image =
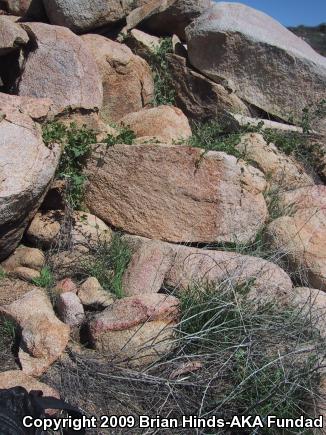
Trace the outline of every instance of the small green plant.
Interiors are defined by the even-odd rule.
[[[313,122],[326,117],[326,100],[322,100],[316,104],[311,104],[303,109],[301,121],[298,125],[302,128],[302,132],[297,131],[289,132],[284,132],[273,129],[262,129],[258,131],[264,136],[267,143],[273,143],[283,152],[287,155],[290,155],[302,162],[305,165],[309,167],[313,162],[317,167],[319,163],[318,161],[321,156],[317,145],[311,140],[313,135]]]
[[[33,284],[39,287],[46,288],[44,289],[49,289],[53,286],[55,282],[53,274],[51,270],[48,266],[46,266],[41,269],[40,273],[40,277],[36,278],[33,279]]]
[[[6,273],[3,269],[3,268],[0,267],[0,280],[6,278]]]
[[[129,247],[119,234],[114,234],[114,235],[110,243],[104,242],[99,242],[98,246],[92,252],[93,256],[92,259],[83,265],[84,275],[89,276],[96,277],[104,289],[111,292],[119,298],[123,298],[122,277],[131,259],[132,254]]]
[[[127,127],[123,127],[121,128],[120,129],[119,134],[116,136],[110,134],[109,133],[104,141],[104,143],[105,143],[109,146],[113,146],[117,144],[121,144],[132,145],[136,137],[135,133],[129,128]]]
[[[85,159],[89,153],[91,144],[96,143],[96,133],[84,126],[80,129],[73,123],[68,127],[59,122],[52,122],[45,125],[43,129],[43,138],[46,144],[55,143],[60,143],[63,148],[62,155],[57,172],[57,178],[66,180],[68,185],[68,202],[73,209],[80,209],[82,204],[84,193],[84,187],[86,179],[82,172],[83,166]]]
[[[16,326],[14,322],[7,318],[3,316],[0,316],[0,352],[2,352],[6,351],[12,347],[15,338],[16,332]]]
[[[235,146],[240,143],[241,134],[249,130],[243,127],[243,131],[239,131],[232,133],[226,133],[223,127],[216,120],[211,120],[203,123],[195,123],[193,127],[193,134],[191,138],[187,140],[188,144],[193,147],[203,148],[207,151],[221,151],[239,158],[243,157],[242,153]]]
[[[170,73],[168,63],[166,57],[167,53],[172,53],[172,38],[163,38],[158,48],[155,49],[149,61],[154,75],[154,88],[155,92],[154,99],[154,105],[158,106],[161,105],[173,105],[175,101],[175,93],[173,81]]]

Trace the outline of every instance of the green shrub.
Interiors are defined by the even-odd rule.
[[[194,123],[192,130],[193,134],[191,138],[187,140],[188,144],[193,147],[203,148],[207,151],[220,151],[234,156],[241,159],[244,156],[236,149],[236,145],[239,144],[241,136],[241,132],[239,131],[232,133],[225,132],[224,128],[216,120],[212,120],[202,123]],[[249,131],[245,127],[242,132]]]
[[[136,137],[135,133],[129,128],[127,127],[123,127],[121,128],[120,129],[119,134],[116,136],[109,134],[108,134],[106,139],[103,141],[109,146],[113,146],[117,144],[121,144],[132,145]]]
[[[122,281],[123,275],[131,259],[132,254],[130,249],[126,242],[122,239],[121,235],[116,233],[113,237],[111,243],[104,242],[100,242],[96,248],[92,253],[92,259],[88,261],[82,266],[84,277],[89,276],[96,277],[104,289],[111,292],[119,298],[123,297]]]
[[[15,338],[16,332],[16,326],[14,322],[4,317],[5,316],[0,316],[0,352],[5,352],[12,347]]]
[[[5,278],[6,277],[6,273],[0,266],[0,280]]]
[[[33,279],[33,284],[39,287],[46,288],[44,289],[49,289],[54,286],[55,280],[53,274],[51,270],[48,266],[44,266],[40,272],[40,277],[36,278]]]
[[[205,366],[203,377],[192,375],[190,390],[197,385],[202,415],[209,417],[214,415],[228,419],[235,415],[259,415],[264,421],[268,415],[276,415],[281,418],[294,418],[309,412],[308,406],[313,404],[314,396],[317,392],[319,381],[318,363],[322,362],[325,345],[309,316],[298,310],[287,308],[278,308],[270,303],[262,303],[258,306],[245,297],[251,285],[231,289],[226,283],[220,286],[197,283],[180,295],[182,319],[177,330],[179,338],[175,358],[187,361],[200,360]],[[278,434],[277,428],[262,430],[258,433]],[[201,384],[205,378],[206,389]],[[201,396],[199,392],[201,388],[205,391]]]
[[[84,187],[86,179],[82,172],[83,164],[90,151],[91,144],[96,143],[96,134],[85,126],[78,128],[74,122],[68,128],[59,122],[52,122],[45,125],[43,129],[43,139],[46,144],[55,143],[61,144],[63,148],[62,154],[58,169],[56,174],[57,178],[66,180],[68,184],[67,199],[70,206],[74,209],[81,209],[84,193]]]
[[[167,54],[172,52],[172,38],[165,38],[161,40],[160,45],[154,52],[151,56],[149,63],[153,72],[154,78],[154,106],[165,105],[173,105],[175,102],[175,93],[173,81],[171,75],[169,71],[169,66],[166,57]]]

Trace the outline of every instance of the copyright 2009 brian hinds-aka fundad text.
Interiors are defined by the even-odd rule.
[[[40,428],[44,430],[50,430],[71,429],[75,430],[88,429],[139,428],[148,429],[203,429],[207,428],[211,429],[215,428],[246,429],[271,428],[288,429],[300,428],[304,429],[317,428],[323,428],[323,416],[312,418],[307,418],[303,416],[296,418],[279,418],[273,414],[263,419],[258,416],[235,416],[227,420],[222,418],[214,417],[205,418],[194,416],[184,416],[178,419],[175,418],[151,417],[143,415],[139,416],[103,416],[98,418],[94,416],[90,417],[72,418],[73,417],[49,419],[35,419],[30,416],[24,417],[23,423],[26,428]]]

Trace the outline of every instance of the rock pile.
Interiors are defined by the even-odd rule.
[[[212,287],[217,295],[230,288],[238,301],[248,301],[257,309],[265,304],[282,309],[298,309],[311,315],[321,336],[325,337],[326,245],[326,192],[325,188],[326,118],[321,116],[326,98],[326,59],[314,51],[308,44],[267,15],[239,3],[184,0],[95,0],[6,0],[0,2],[0,333],[3,319],[13,325],[18,345],[17,370],[0,372],[0,388],[22,387],[59,398],[59,392],[36,379],[49,372],[50,367],[70,358],[65,352],[75,342],[88,348],[105,366],[144,371],[176,351],[183,319],[184,298],[195,283],[204,292]],[[170,382],[205,368],[200,359],[183,361],[180,352],[174,359],[182,359],[169,376]]]

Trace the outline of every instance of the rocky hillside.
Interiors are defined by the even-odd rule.
[[[20,386],[62,398],[99,420],[91,433],[142,433],[161,428],[162,418],[176,418],[169,431],[179,435],[193,432],[183,415],[230,419],[235,416],[260,415],[263,427],[269,414],[285,418],[326,414],[325,344],[326,324],[326,60],[299,37],[268,16],[239,3],[213,3],[209,0],[139,0],[135,1],[9,0],[1,1],[0,32],[0,389]],[[128,430],[119,419],[120,429],[100,428],[100,416],[129,415]],[[152,426],[139,427],[140,416],[159,417]],[[211,433],[229,433],[215,425]],[[275,427],[263,433],[279,434],[280,429]],[[204,425],[196,433],[208,433]]]
[[[310,27],[301,25],[302,26],[293,27],[289,29],[298,36],[302,38],[316,50],[320,55],[326,56],[326,23],[314,27]]]

